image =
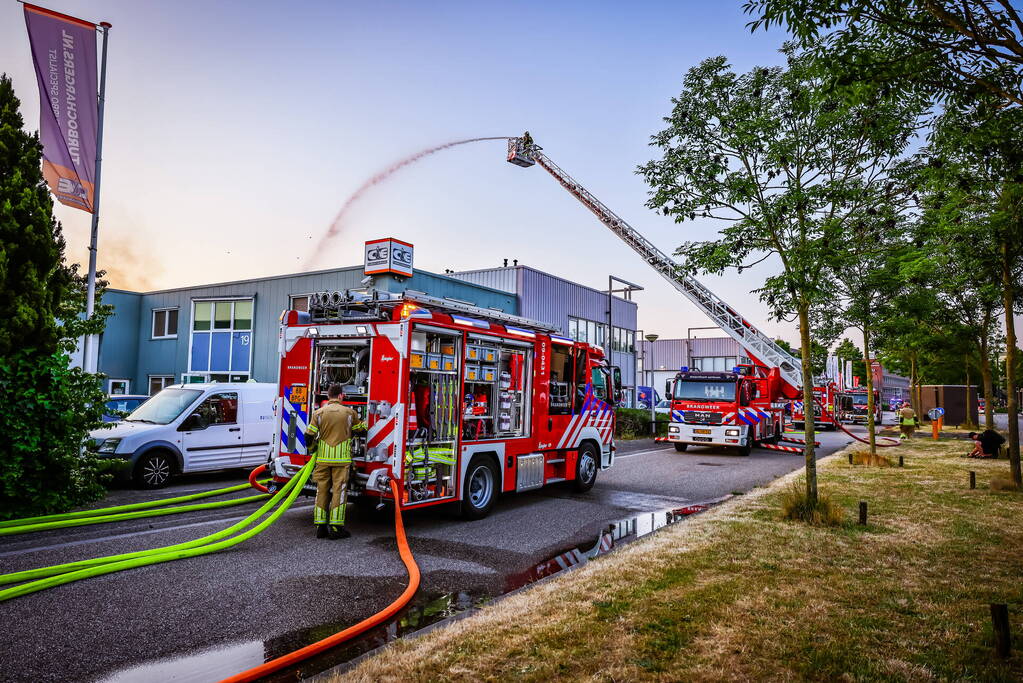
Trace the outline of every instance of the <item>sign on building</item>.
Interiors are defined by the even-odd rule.
[[[385,273],[389,273],[409,277],[413,275],[413,245],[393,238],[386,238],[365,242],[364,274],[371,275]]]

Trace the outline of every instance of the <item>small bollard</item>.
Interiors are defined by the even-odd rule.
[[[862,527],[867,525],[867,502],[863,501],[859,501],[859,523]]]
[[[851,451],[848,455],[848,461],[851,466],[853,463],[853,454]]]
[[[904,465],[904,458],[901,454],[899,457],[898,464],[899,467],[903,467]]]
[[[976,489],[976,471],[969,471],[969,489]]]
[[[995,644],[996,655],[1001,658],[1009,658],[1011,650],[1011,638],[1008,615],[1007,605],[991,603],[990,608]]]

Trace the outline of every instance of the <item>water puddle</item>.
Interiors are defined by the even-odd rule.
[[[101,679],[101,683],[147,683],[154,680],[178,683],[206,683],[218,681],[329,636],[350,626],[350,622],[324,624],[287,633],[267,641],[247,641],[228,645],[185,656],[175,656],[124,669]],[[273,682],[299,681],[351,661],[372,650],[478,606],[496,596],[474,595],[464,591],[417,599],[396,618],[343,646],[266,679]],[[523,571],[506,577],[504,594],[587,562],[614,549],[704,510],[723,499],[642,514],[613,523],[604,528],[593,541],[567,549]]]

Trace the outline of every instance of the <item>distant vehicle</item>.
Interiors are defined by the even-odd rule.
[[[125,414],[130,413],[136,409],[151,397],[147,395],[133,395],[111,394],[105,405],[105,412],[102,418],[103,422],[116,422],[122,420]]]
[[[658,402],[655,406],[655,413],[658,414],[669,415],[671,411],[671,402],[665,399]]]
[[[90,435],[101,457],[128,459],[130,475],[138,486],[151,489],[165,486],[173,474],[256,466],[267,461],[274,430],[274,402],[276,398],[276,385],[267,383],[203,383],[169,386],[149,399],[112,427],[93,431]]]
[[[640,408],[650,409],[650,397],[653,396],[655,407],[662,399],[658,392],[651,387],[647,386],[640,386],[636,388],[637,394],[637,407]]]
[[[977,404],[978,406],[978,411],[984,411],[985,409],[986,404],[986,400],[983,398],[978,398]]]

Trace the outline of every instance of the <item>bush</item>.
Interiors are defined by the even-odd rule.
[[[844,519],[844,510],[825,493],[818,491],[818,499],[816,505],[811,505],[806,495],[805,482],[797,480],[793,482],[782,498],[782,515],[785,520],[800,521],[817,526],[840,526]]]
[[[628,439],[644,438],[650,436],[650,413],[648,409],[619,408],[616,412],[616,427],[615,434],[616,438]],[[668,416],[661,414],[656,415],[658,435],[663,435],[667,433]]]

